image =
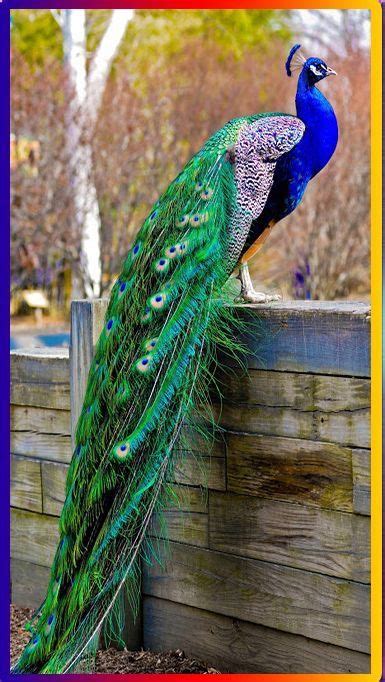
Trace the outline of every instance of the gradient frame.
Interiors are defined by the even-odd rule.
[[[302,0],[238,0],[130,0],[113,0],[53,1],[43,0],[0,0],[0,92],[2,96],[0,104],[0,133],[4,144],[0,144],[0,226],[0,322],[1,326],[0,347],[1,376],[10,377],[9,350],[9,245],[10,241],[9,218],[10,191],[9,186],[10,165],[8,140],[10,131],[9,110],[10,68],[10,9],[48,9],[59,8],[112,9],[123,8],[146,9],[314,9],[369,9],[371,14],[371,286],[372,320],[371,343],[372,354],[371,365],[372,380],[371,395],[371,444],[372,448],[371,481],[372,485],[371,518],[371,672],[367,674],[239,674],[222,674],[226,681],[231,679],[235,682],[320,682],[324,680],[365,682],[381,680],[382,658],[382,465],[381,453],[382,437],[381,383],[382,369],[381,340],[382,318],[382,264],[381,260],[382,240],[382,176],[381,172],[382,134],[382,97],[381,76],[382,66],[381,6],[378,0],[342,0],[318,2]],[[0,481],[0,520],[1,536],[0,585],[6,587],[0,602],[0,681],[37,679],[38,675],[9,675],[9,623],[8,586],[10,581],[9,558],[9,510],[10,500],[9,479],[9,382],[4,382],[0,404],[0,426],[3,439],[2,466]],[[203,675],[195,674],[165,674],[169,682],[178,678],[182,682],[186,682]],[[147,674],[128,674],[123,676],[139,682],[145,682],[159,675]],[[92,674],[72,674],[68,679],[87,682]],[[98,680],[105,682],[118,675],[97,674]],[[48,675],[49,679],[56,679],[58,675]]]

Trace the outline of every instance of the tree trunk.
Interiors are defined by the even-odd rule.
[[[85,9],[63,10],[63,41],[65,60],[67,65],[71,95],[68,111],[66,137],[70,179],[75,209],[75,217],[80,237],[80,262],[81,282],[77,282],[75,275],[74,289],[81,289],[73,292],[76,296],[98,297],[100,293],[101,274],[100,227],[100,216],[96,190],[92,178],[92,150],[87,131],[86,111],[87,93]]]
[[[78,297],[86,294],[88,298],[99,297],[101,286],[101,242],[100,233],[101,223],[96,189],[92,176],[92,137],[110,69],[124,35],[127,24],[133,17],[134,11],[130,9],[113,11],[107,28],[91,61],[88,76],[86,60],[86,14],[84,9],[67,10],[63,10],[58,20],[62,29],[65,61],[67,65],[71,92],[68,110],[66,132],[70,179],[75,208],[75,217],[80,237],[80,269],[82,282],[80,290],[73,292]]]

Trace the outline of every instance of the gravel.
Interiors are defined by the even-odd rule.
[[[185,656],[184,652],[178,649],[174,651],[156,652],[142,650],[132,652],[125,650],[119,651],[113,648],[97,651],[95,673],[123,674],[130,673],[154,673],[158,674],[171,673],[192,673],[215,674],[220,673],[216,669],[209,667],[194,659],[190,659]],[[29,639],[29,633],[23,628],[33,613],[30,609],[11,606],[11,661],[15,662]]]

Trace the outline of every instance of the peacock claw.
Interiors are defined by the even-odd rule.
[[[266,294],[262,292],[256,292],[253,287],[247,263],[243,263],[240,265],[238,277],[241,283],[241,291],[239,296],[236,300],[236,303],[242,303],[265,304],[270,302],[279,301],[282,297],[278,294]]]
[[[240,296],[236,300],[237,303],[243,303],[264,304],[281,300],[283,298],[277,294],[266,294],[262,292],[257,292],[253,289],[249,289],[247,290],[241,290]]]

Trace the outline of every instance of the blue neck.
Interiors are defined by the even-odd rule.
[[[328,162],[333,154],[337,144],[338,136],[338,127],[336,117],[332,107],[324,95],[314,85],[310,85],[308,79],[306,70],[304,68],[299,76],[296,98],[296,102],[297,116],[304,122],[306,127],[304,136],[300,144],[302,148],[302,152],[306,152],[308,157],[308,164],[310,177],[314,177]]]

